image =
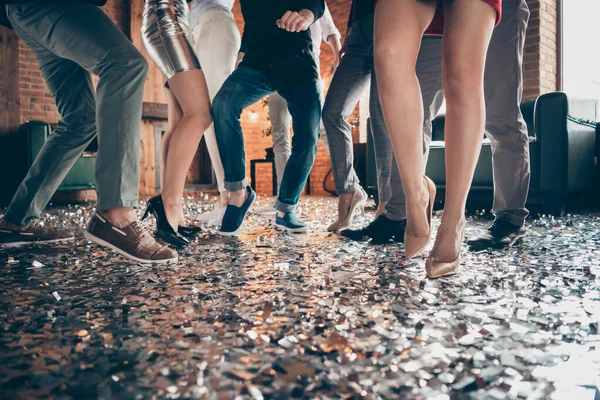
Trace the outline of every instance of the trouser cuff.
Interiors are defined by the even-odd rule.
[[[290,204],[284,203],[277,199],[276,204],[276,208],[278,211],[285,212],[283,213],[295,212],[297,208],[297,204]]]
[[[521,227],[525,224],[525,221],[530,212],[526,209],[521,209],[517,210],[506,210],[494,213],[496,219],[504,219],[516,226]]]
[[[225,181],[224,184],[226,190],[230,192],[233,192],[238,191],[244,189],[248,186],[245,178],[244,179],[234,182]]]

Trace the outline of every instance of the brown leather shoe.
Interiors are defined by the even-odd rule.
[[[49,243],[55,243],[68,241],[72,241],[74,238],[73,234],[67,231],[31,225],[22,230],[13,230],[4,228],[0,228],[0,247],[16,247]]]
[[[178,255],[176,251],[166,246],[159,243],[136,221],[123,228],[119,228],[115,226],[98,214],[95,214],[90,221],[84,234],[87,239],[99,245],[108,247],[129,258],[139,263],[149,264],[174,263],[178,261]]]

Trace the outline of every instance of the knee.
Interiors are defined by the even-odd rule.
[[[225,91],[221,90],[217,94],[214,98],[212,104],[212,115],[216,124],[224,118],[235,116],[233,112],[233,108],[231,104],[231,97]],[[237,117],[239,118],[239,114]]]
[[[447,101],[454,102],[463,102],[478,99],[483,99],[483,80],[482,72],[468,63],[462,61],[451,65],[447,65],[443,73],[444,91]]]
[[[200,137],[210,126],[212,122],[212,118],[209,111],[195,111],[191,113],[184,116],[188,118],[190,125],[194,127]]]

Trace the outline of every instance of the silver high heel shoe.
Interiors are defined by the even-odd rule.
[[[327,230],[332,232],[339,231],[347,229],[351,227],[354,214],[355,210],[359,207],[362,211],[363,216],[364,214],[364,206],[368,197],[368,196],[361,186],[356,186],[346,217],[342,220],[339,219],[328,227]]]

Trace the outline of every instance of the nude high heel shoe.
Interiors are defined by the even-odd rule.
[[[354,192],[346,217],[342,220],[338,220],[329,226],[326,230],[333,232],[337,231],[341,231],[349,228],[352,224],[354,213],[357,208],[361,208],[361,209],[364,216],[364,204],[368,198],[366,192],[359,186],[357,186]]]
[[[415,237],[410,235],[405,231],[404,239],[405,253],[407,259],[411,259],[420,254],[429,243],[431,236],[431,225],[436,192],[436,187],[432,180],[426,176],[423,177],[429,193],[429,202],[427,211],[429,227],[429,234],[425,237]]]
[[[450,262],[439,261],[435,258],[427,258],[425,264],[425,268],[427,277],[433,279],[454,274],[458,268],[460,264],[460,258],[462,246],[462,243],[464,239],[464,229],[461,233],[461,246],[458,251],[456,259]]]

